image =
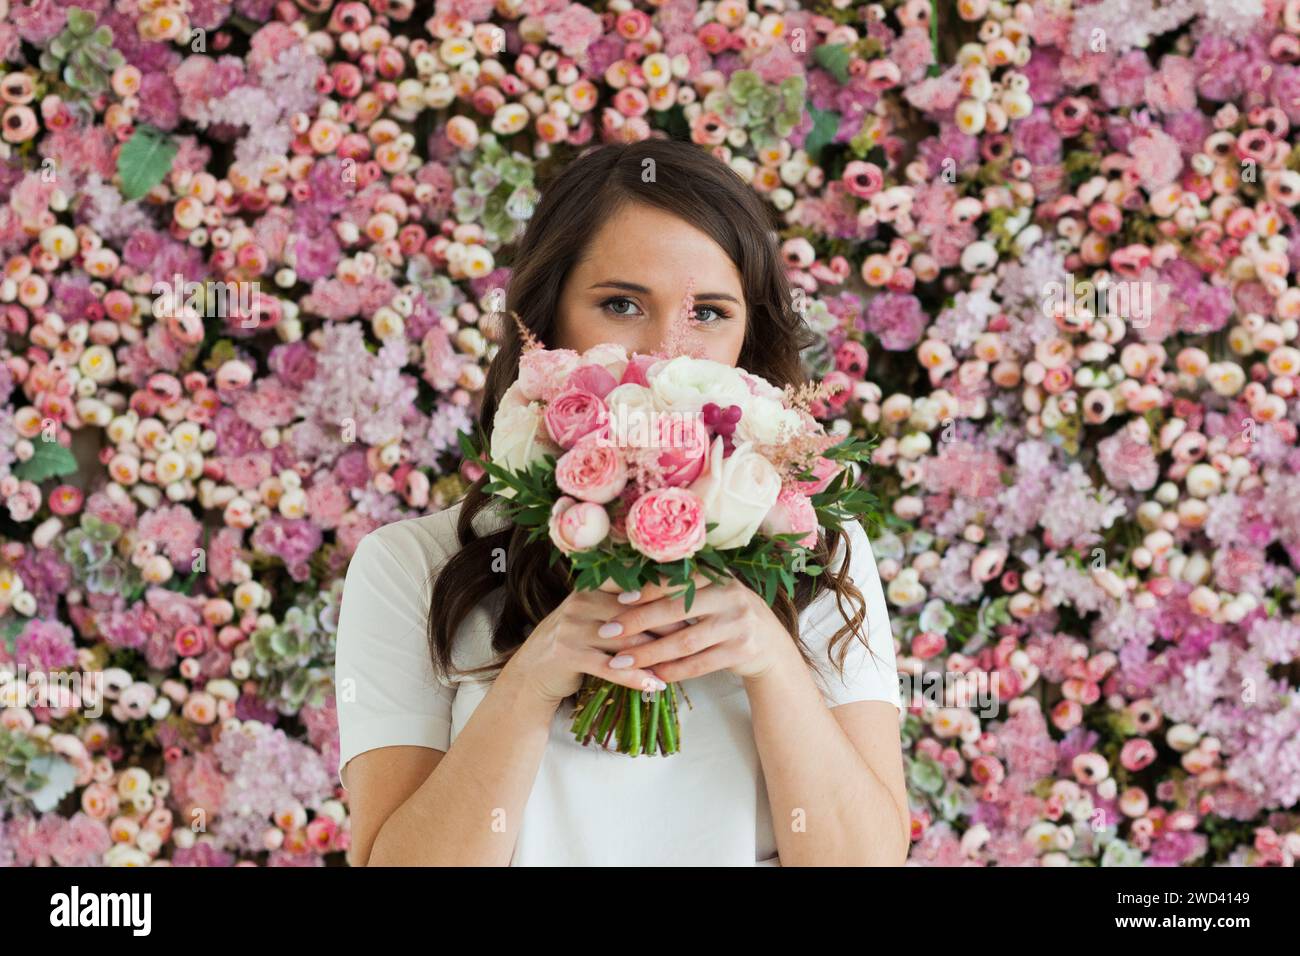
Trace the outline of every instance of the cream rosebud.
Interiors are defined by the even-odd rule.
[[[608,514],[604,506],[596,503],[579,501],[564,494],[552,506],[549,524],[549,534],[553,543],[565,554],[589,550],[598,546],[609,533],[610,525]]]

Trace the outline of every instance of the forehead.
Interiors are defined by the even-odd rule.
[[[725,250],[704,231],[672,213],[641,203],[629,203],[620,208],[602,224],[586,247],[574,271],[588,281],[616,278],[653,286],[660,284],[679,286],[689,277],[695,277],[696,288],[739,293],[742,289],[740,273]]]

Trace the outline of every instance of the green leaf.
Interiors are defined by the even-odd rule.
[[[71,474],[77,470],[77,462],[71,451],[55,441],[39,441],[34,443],[35,452],[31,458],[17,465],[13,470],[14,474],[21,479],[39,483],[49,478]]]
[[[813,53],[814,57],[819,64],[833,75],[840,84],[848,83],[849,77],[848,67],[852,57],[850,47],[846,44],[823,44],[814,48]]]
[[[809,106],[809,112],[813,119],[813,129],[808,133],[804,145],[805,150],[814,162],[818,161],[823,148],[832,141],[840,123],[840,116],[838,112],[831,110],[822,110]]]
[[[117,167],[122,183],[122,195],[129,200],[140,199],[164,179],[170,170],[177,151],[177,144],[161,131],[149,125],[139,125],[119,153]]]

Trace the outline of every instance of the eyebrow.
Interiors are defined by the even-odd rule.
[[[644,294],[651,294],[651,289],[639,284],[622,280],[609,280],[593,284],[589,289],[606,288],[611,288]],[[737,298],[727,293],[719,292],[701,292],[694,295],[695,301],[708,300],[723,300],[731,302],[737,305],[741,304]]]

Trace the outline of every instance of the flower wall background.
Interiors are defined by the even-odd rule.
[[[348,838],[346,794],[337,787],[332,657],[342,577],[358,540],[379,525],[444,507],[465,488],[455,435],[471,427],[497,334],[512,242],[529,218],[546,172],[592,144],[670,134],[723,156],[772,206],[801,312],[820,334],[809,368],[848,387],[818,411],[838,429],[883,437],[869,481],[891,504],[892,525],[874,538],[912,709],[903,726],[918,865],[1293,865],[1300,850],[1299,402],[1300,202],[1300,0],[944,1],[897,2],[454,0],[160,2],[156,0],[0,1],[0,671],[10,676],[0,715],[0,864],[341,865]],[[96,680],[108,697],[95,718],[85,705]],[[27,698],[35,675],[50,689],[39,705]]]

